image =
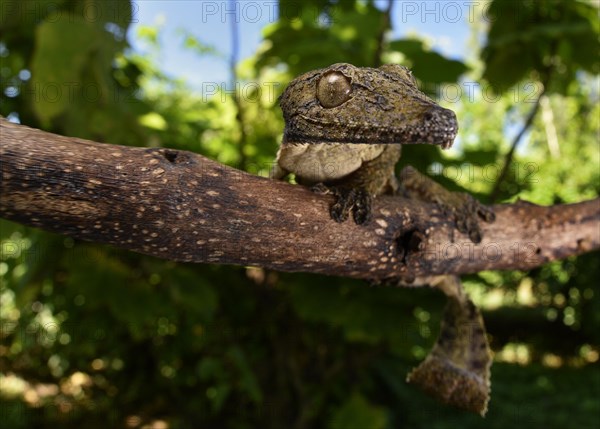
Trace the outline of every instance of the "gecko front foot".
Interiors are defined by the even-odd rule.
[[[328,186],[320,183],[312,187],[312,191],[322,194],[334,194],[335,201],[330,208],[330,215],[332,219],[339,223],[346,221],[348,218],[351,211],[355,222],[360,225],[369,221],[371,217],[371,210],[372,198],[366,190],[361,188],[351,188],[340,186]]]

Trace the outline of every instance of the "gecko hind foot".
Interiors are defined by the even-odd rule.
[[[329,186],[320,183],[312,187],[313,192],[323,194],[333,194],[335,198],[335,202],[330,206],[330,215],[332,219],[339,223],[343,222],[347,220],[351,211],[355,223],[360,225],[369,221],[371,217],[371,210],[372,198],[366,190],[361,188],[352,188]]]
[[[438,204],[446,214],[454,218],[456,226],[459,232],[467,234],[472,242],[476,243],[480,243],[482,239],[482,234],[480,224],[480,219],[488,223],[495,221],[495,214],[490,208],[482,204],[468,193],[458,192],[450,192],[450,197],[444,201],[439,201]]]
[[[448,190],[430,178],[422,174],[412,167],[408,166],[401,171],[401,192],[407,197],[435,203],[443,212],[444,214],[454,222],[456,227],[461,233],[465,233],[475,243],[481,242],[482,238],[482,234],[480,226],[480,220],[490,223],[496,219],[492,209],[482,204],[468,193],[462,192],[453,192]]]

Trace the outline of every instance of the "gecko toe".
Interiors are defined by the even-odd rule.
[[[476,244],[480,243],[482,239],[481,232],[479,229],[479,227],[476,227],[476,228],[469,230],[468,234],[471,241]]]
[[[354,196],[351,189],[336,188],[334,187],[330,189],[333,194],[335,198],[335,202],[330,209],[330,214],[332,219],[339,223],[343,222],[347,220],[350,212],[354,204]]]
[[[355,191],[355,199],[353,209],[353,216],[355,223],[360,225],[365,223],[369,221],[371,217],[371,203],[372,203],[370,195],[364,190],[360,189]]]
[[[490,223],[494,222],[496,217],[495,214],[492,209],[479,203],[478,205],[477,212],[480,218],[482,218],[485,222]]]

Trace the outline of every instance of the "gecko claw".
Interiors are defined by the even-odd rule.
[[[310,188],[312,192],[313,192],[320,195],[326,195],[331,193],[331,191],[325,184],[321,183],[317,183]]]

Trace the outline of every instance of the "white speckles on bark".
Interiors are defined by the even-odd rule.
[[[384,219],[376,219],[375,222],[380,226],[383,228],[387,228],[388,224]]]
[[[490,268],[491,261],[479,261],[482,245],[473,252],[473,258],[460,260],[461,266],[445,266],[445,258],[421,264],[420,254],[410,258],[406,268],[399,260],[397,238],[415,228],[427,235],[427,248],[452,241],[458,235],[454,226],[438,212],[434,211],[435,219],[431,218],[431,206],[401,198],[385,198],[375,202],[374,221],[357,227],[351,219],[341,224],[331,221],[327,207],[331,199],[282,183],[275,183],[224,167],[200,156],[183,152],[168,163],[171,153],[153,149],[111,146],[53,135],[0,121],[3,139],[0,150],[3,154],[1,214],[9,219],[97,242],[125,243],[126,248],[176,260],[210,261],[257,265],[284,270],[323,272],[333,275],[375,278],[430,270],[435,273],[445,269],[470,271],[476,268]],[[541,235],[548,227],[560,233],[551,235],[547,232],[540,258],[549,260],[558,256],[551,246],[552,238],[569,235],[570,248],[590,249],[597,245],[596,240],[584,240],[580,226],[573,228],[573,223],[585,223],[588,218],[577,215],[579,209],[526,207],[518,212],[509,206],[501,209],[506,215],[498,218],[497,223],[485,230],[484,243],[498,242],[505,254],[508,231],[512,240],[542,241]],[[550,210],[556,217],[540,223],[525,223],[522,219],[546,219]],[[533,266],[511,259],[502,267]],[[596,214],[587,204],[582,213]],[[530,236],[517,235],[517,229],[530,232]],[[51,181],[45,177],[59,178]]]

